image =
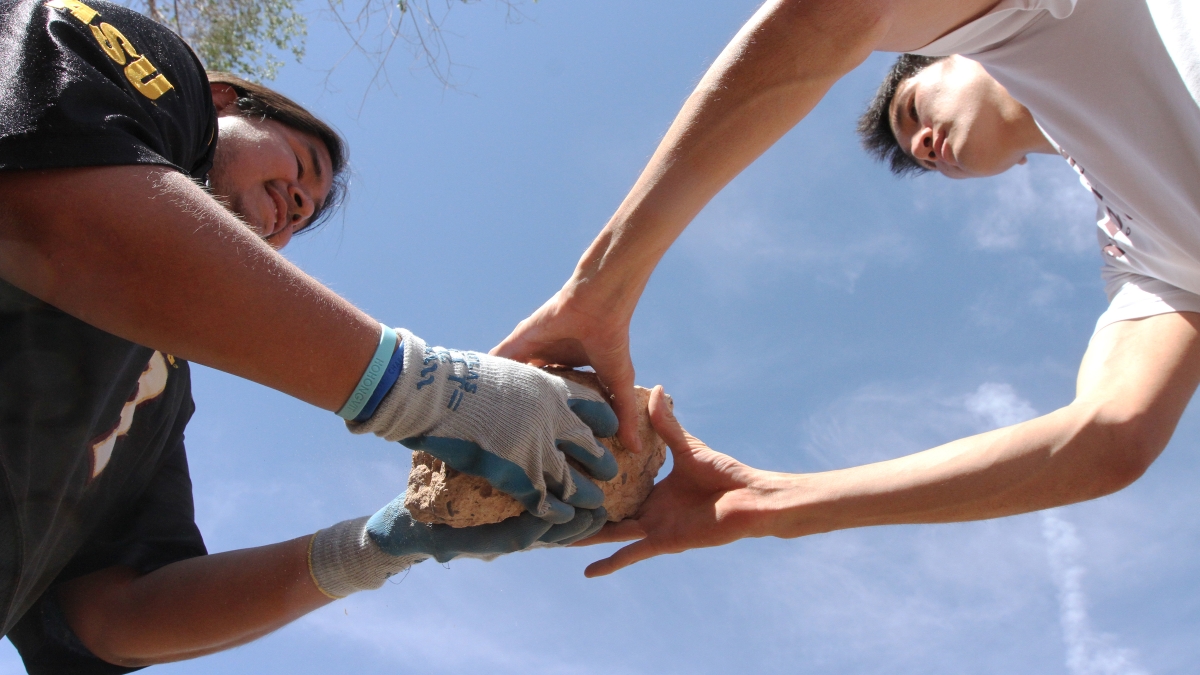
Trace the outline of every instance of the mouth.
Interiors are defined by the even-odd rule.
[[[261,235],[264,239],[270,238],[284,229],[287,225],[288,211],[286,201],[281,193],[273,186],[267,185],[266,190],[272,201],[274,206],[274,217],[264,221],[263,231]]]
[[[949,142],[949,136],[948,131],[943,131],[938,139],[935,143],[936,151],[940,160],[945,163],[953,166],[957,166],[956,159],[952,148]]]

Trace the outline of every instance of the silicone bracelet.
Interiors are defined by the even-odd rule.
[[[354,420],[359,414],[370,399],[386,370],[397,344],[398,338],[394,330],[387,326],[381,324],[381,334],[379,344],[372,359],[365,370],[358,384],[343,407],[336,414],[346,420]]]
[[[404,362],[404,348],[402,340],[395,348],[387,367],[374,392],[361,411],[354,419],[355,422],[363,422],[371,417],[384,397],[395,383],[402,371]]]

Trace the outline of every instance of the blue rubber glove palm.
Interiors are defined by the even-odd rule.
[[[574,517],[566,523],[554,525],[527,512],[499,523],[462,528],[423,523],[415,520],[404,506],[403,493],[366,522],[366,533],[383,553],[397,557],[417,555],[431,557],[441,563],[462,557],[490,560],[502,555],[526,549],[537,543],[566,545],[590,536],[602,527],[608,516],[603,507],[592,509],[576,509]]]
[[[442,563],[461,557],[470,557],[488,560],[537,545],[565,545],[592,535],[602,527],[607,517],[605,509],[575,509],[573,518],[565,523],[554,525],[527,512],[499,523],[466,528],[454,528],[415,521],[404,505],[404,493],[372,516],[344,521],[314,534],[309,547],[309,570],[317,589],[332,598],[342,598],[359,591],[379,588],[389,578],[431,557]]]
[[[405,357],[401,375],[368,420],[347,425],[357,433],[371,432],[411,448],[426,451],[460,472],[485,478],[493,487],[514,497],[539,518],[558,525],[573,521],[575,508],[594,509],[603,503],[603,495],[597,486],[566,463],[565,456],[572,457],[593,477],[607,481],[618,473],[613,455],[594,438],[614,435],[618,426],[614,412],[598,393],[527,365],[484,354],[431,347],[407,331],[399,330]]]

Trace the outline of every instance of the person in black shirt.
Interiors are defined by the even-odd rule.
[[[289,99],[225,73],[207,75],[193,52],[168,29],[130,10],[98,0],[0,0],[0,376],[0,633],[12,639],[31,673],[123,673],[148,664],[196,656],[247,642],[349,592],[378,586],[387,575],[430,556],[443,560],[462,554],[494,555],[524,548],[535,540],[566,541],[600,525],[586,505],[560,526],[528,514],[498,526],[449,532],[413,523],[396,501],[376,515],[272,546],[208,555],[194,519],[183,432],[193,410],[187,358],[241,375],[331,410],[342,408],[369,356],[382,350],[379,324],[289,264],[274,252],[333,207],[341,193],[346,154],[338,134]],[[373,405],[403,409],[381,385]],[[484,391],[482,380],[463,385],[463,391]]]

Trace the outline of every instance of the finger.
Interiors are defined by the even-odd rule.
[[[582,532],[572,537],[566,537],[558,541],[559,545],[568,546],[577,542],[589,538],[602,528],[607,523],[607,510],[602,506],[591,512],[592,522],[590,526]]]
[[[635,371],[626,348],[614,360],[606,360],[593,359],[593,367],[610,396],[611,405],[619,424],[617,434],[620,441],[630,451],[636,453],[641,451],[641,445],[638,433],[638,414],[637,397],[634,390],[635,378]]]
[[[510,334],[503,340],[489,351],[489,354],[503,357],[518,361],[524,361],[529,354],[530,350],[524,337],[527,320],[518,324]]]
[[[429,550],[437,561],[443,563],[460,556],[488,559],[528,548],[553,526],[529,512],[496,523],[464,528],[453,528],[447,525],[435,525],[427,526],[433,546]]]
[[[563,540],[581,535],[592,529],[594,521],[593,512],[587,509],[578,508],[575,513],[575,517],[569,522],[551,526],[537,541],[545,543],[559,543]]]
[[[579,385],[569,386],[573,384],[566,380],[571,396],[567,402],[569,407],[591,430],[594,435],[601,438],[607,438],[616,435],[618,429],[619,421],[611,406],[605,401],[580,396],[584,387]],[[587,394],[595,394],[589,388]]]
[[[653,428],[674,452],[684,452],[692,449],[688,440],[689,436],[675,417],[671,400],[661,385],[656,385],[652,391],[649,402],[650,421]]]
[[[600,451],[598,456],[580,445],[571,441],[559,440],[555,446],[566,455],[580,463],[591,475],[600,480],[611,480],[618,474],[619,468],[614,456],[607,448],[593,440],[593,446]]]
[[[646,532],[636,520],[628,519],[622,521],[605,523],[599,531],[589,538],[577,541],[574,545],[579,546],[588,546],[598,544],[629,541],[641,539],[646,537]]]
[[[641,540],[620,549],[609,557],[593,563],[586,568],[584,573],[587,578],[593,578],[610,574],[618,570],[646,559],[659,555],[656,544],[646,540]]]
[[[575,507],[586,509],[594,509],[599,507],[603,504],[605,496],[602,490],[593,482],[568,464],[567,468],[575,487],[574,492],[568,497],[563,497],[562,501]],[[563,490],[559,489],[556,494],[561,495]],[[548,476],[548,483],[551,481]]]
[[[566,523],[573,519],[575,514],[575,508],[565,503],[552,494],[548,493],[544,496],[545,512],[539,515],[537,513],[537,505],[532,510],[527,503],[526,508],[543,520],[555,524]]]

